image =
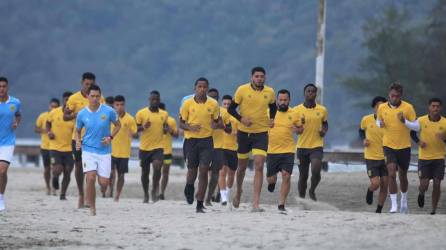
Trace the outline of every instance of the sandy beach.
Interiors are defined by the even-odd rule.
[[[97,198],[97,216],[90,217],[87,209],[77,209],[77,194],[73,175],[66,201],[60,201],[58,197],[45,195],[41,168],[10,168],[8,185],[5,197],[7,208],[5,212],[0,213],[0,249],[45,249],[49,248],[64,249],[321,249],[406,249],[444,249],[446,242],[446,216],[445,187],[442,183],[443,196],[440,201],[438,214],[434,216],[428,215],[430,208],[430,189],[426,197],[426,205],[424,209],[419,209],[416,204],[418,179],[415,173],[409,174],[409,215],[388,214],[388,200],[384,209],[384,214],[374,214],[376,205],[368,206],[365,202],[365,195],[368,179],[365,173],[324,173],[317,194],[319,201],[315,202],[296,198],[297,171],[292,179],[293,185],[287,204],[287,214],[278,213],[276,202],[278,197],[277,187],[274,194],[268,193],[265,184],[262,193],[262,203],[267,212],[261,213],[250,213],[249,201],[251,197],[252,187],[252,171],[247,175],[241,207],[232,211],[218,204],[208,207],[206,214],[195,214],[195,206],[186,205],[182,192],[185,180],[185,171],[177,168],[172,169],[171,177],[166,196],[167,200],[143,205],[138,168],[132,168],[127,176],[122,198],[118,204],[109,198]]]

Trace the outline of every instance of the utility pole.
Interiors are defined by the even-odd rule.
[[[318,97],[317,99],[318,103],[323,104],[324,84],[324,60],[325,44],[325,40],[326,6],[326,0],[319,0],[318,15],[318,26],[316,48],[316,70],[315,83],[319,90]]]

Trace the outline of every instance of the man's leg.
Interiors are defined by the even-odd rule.
[[[59,189],[59,178],[62,173],[63,173],[64,167],[60,162],[56,162],[58,163],[53,164],[52,175],[53,173],[52,181],[53,189],[55,190]],[[61,196],[62,194],[62,189],[61,191]]]
[[[108,189],[108,194],[105,196],[112,198],[113,196],[114,186],[116,182],[117,171],[116,168],[116,164],[113,164],[112,162],[112,166],[111,171],[109,184]]]
[[[419,182],[419,187],[418,204],[420,208],[423,208],[424,206],[425,198],[425,194],[428,189],[429,185],[430,178],[426,178],[420,177]]]
[[[208,174],[209,166],[201,164],[200,164],[198,168],[199,172],[198,177],[198,188],[196,196],[197,200],[197,212],[204,212],[203,209],[204,208],[203,203],[205,196],[208,183]]]
[[[225,164],[219,172],[218,187],[219,185],[221,199],[222,205],[226,205],[228,201],[227,192],[226,180],[228,169],[228,168]]]
[[[407,169],[403,169],[401,166],[399,169],[398,167],[398,173],[400,184],[401,195],[400,208],[401,213],[408,213],[408,203],[407,198],[408,184],[407,173]]]
[[[88,204],[90,208],[90,214],[94,216],[95,214],[96,216],[96,208],[95,204],[96,196],[96,188],[95,190],[96,176],[97,176],[96,171],[88,171],[90,172],[86,172],[86,180],[87,184],[86,191],[86,199]]]
[[[284,211],[285,209],[285,205],[287,197],[289,193],[290,188],[290,184],[291,174],[285,170],[282,170],[282,182],[280,191],[279,204],[279,210],[283,209]]]
[[[254,168],[255,172],[254,177],[254,184],[253,205],[253,209],[259,209],[260,197],[263,181],[264,176],[263,174],[263,170],[266,157],[263,155],[254,155]]]
[[[44,166],[44,178],[47,191],[47,195],[50,195],[51,193],[51,188],[50,184],[51,176],[51,163],[49,153],[47,150],[42,150],[41,155],[42,153],[42,158]],[[54,193],[55,195],[55,190]]]
[[[164,163],[162,169],[161,187],[161,190],[160,199],[164,200],[165,197],[164,196],[166,188],[168,183],[169,177],[170,167],[170,163],[168,164]]]
[[[388,187],[389,191],[391,200],[391,206],[390,213],[396,213],[398,209],[397,200],[397,192],[398,190],[396,180],[397,165],[394,163],[392,162],[387,164],[388,176],[388,182],[389,180]]]
[[[152,162],[153,169],[152,184],[152,201],[154,202],[158,201],[158,196],[160,183],[161,175],[161,171],[163,160],[157,159]]]
[[[149,201],[149,185],[150,167],[150,163],[146,164],[148,165],[141,166],[141,181],[144,194],[144,198],[143,203],[148,203]]]
[[[433,216],[436,212],[437,207],[439,199],[440,199],[441,189],[441,179],[437,178],[434,178],[433,180],[433,184],[432,201],[432,209],[431,213]]]
[[[316,188],[319,183],[321,179],[321,174],[322,160],[317,158],[313,158],[312,160],[311,158],[311,170],[312,174],[311,179],[311,185],[309,191],[309,195],[312,200],[317,201],[317,199],[315,193]]]
[[[374,191],[376,191],[380,186],[380,177],[378,176],[373,176],[371,177],[370,178],[370,182],[369,186],[367,190],[366,201],[367,204],[371,205],[373,202],[373,195]]]
[[[233,201],[233,206],[236,208],[238,208],[240,203],[242,191],[243,189],[243,183],[245,175],[249,160],[248,158],[244,158],[244,159],[239,158],[238,161],[238,167],[236,171],[236,190],[235,195]]]
[[[382,176],[380,179],[380,189],[379,193],[377,209],[376,208],[376,213],[381,213],[383,207],[387,196],[388,184],[388,177],[386,176]]]
[[[72,142],[72,149],[74,157],[75,163],[75,177],[77,185],[79,197],[78,200],[78,208],[83,208],[84,206],[84,175],[82,167],[82,155],[81,151],[77,151],[75,146],[76,144],[74,140]]]
[[[220,160],[216,160],[216,162],[211,164],[210,174],[209,187],[208,193],[206,199],[206,205],[211,206],[212,206],[211,201],[218,183],[219,173],[221,166],[218,166],[222,163],[221,162]],[[217,152],[214,152],[214,154],[217,154]]]
[[[5,208],[4,200],[3,196],[5,192],[8,177],[7,176],[7,172],[9,167],[9,163],[4,161],[0,161],[0,211],[4,210]]]
[[[118,202],[124,185],[125,180],[124,175],[125,175],[124,173],[120,173],[118,172],[117,182],[117,186],[116,195],[114,200],[117,202]]]
[[[61,191],[60,195],[60,199],[62,200],[66,200],[66,192],[70,182],[71,177],[71,173],[73,169],[73,163],[67,163],[63,168],[63,175]]]

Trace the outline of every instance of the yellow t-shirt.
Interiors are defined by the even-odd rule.
[[[51,124],[51,130],[55,136],[54,140],[49,140],[50,151],[51,150],[62,152],[72,152],[72,132],[75,126],[75,120],[68,121],[64,121],[63,117],[64,113],[63,107],[58,107],[50,112],[47,119]]]
[[[383,139],[383,146],[398,150],[411,147],[410,129],[407,128],[398,118],[398,113],[402,112],[405,118],[410,121],[414,121],[416,118],[416,114],[414,109],[412,105],[406,102],[402,101],[399,107],[395,108],[390,107],[388,102],[381,104],[378,109],[377,114],[379,120],[384,121],[385,125],[383,129],[384,134]]]
[[[223,149],[234,151],[237,151],[238,147],[237,138],[237,132],[239,124],[239,121],[235,118],[228,114],[228,118],[229,122],[225,122],[225,124],[231,123],[232,130],[231,133],[224,133],[224,142]]]
[[[273,128],[270,128],[269,133],[268,154],[273,154],[294,153],[296,143],[295,142],[292,129],[292,126],[300,126],[300,118],[299,114],[290,108],[285,112],[277,111],[276,115],[274,119],[274,124]]]
[[[88,98],[84,97],[81,92],[80,90],[69,97],[68,102],[67,100],[66,106],[68,109],[76,114],[85,107],[89,105],[89,101]],[[75,137],[76,131],[74,128],[72,136],[72,139],[75,140]],[[105,103],[105,100],[103,96],[101,96],[101,103]],[[85,133],[85,129],[82,129],[82,134],[81,132],[82,138]]]
[[[36,127],[41,129],[42,130],[41,135],[41,143],[40,148],[45,150],[49,150],[49,140],[48,136],[46,132],[46,125],[47,119],[49,112],[42,112],[38,117],[36,121]]]
[[[137,133],[137,128],[136,123],[134,117],[127,113],[125,113],[123,117],[119,117],[119,122],[120,120],[121,127],[119,131],[115,136],[112,141],[112,157],[119,158],[129,158],[131,154],[131,148],[132,136]],[[114,126],[112,123],[111,130],[112,132],[114,128]]]
[[[197,132],[189,131],[184,131],[184,136],[186,139],[193,138],[202,138],[211,137],[213,133],[213,130],[211,126],[211,122],[218,119],[219,115],[219,107],[217,101],[211,98],[207,98],[206,103],[196,103],[195,98],[191,98],[186,100],[182,106],[180,112],[181,118],[187,123],[191,125],[200,125],[201,129]]]
[[[223,129],[214,129],[213,132],[212,136],[213,138],[214,149],[223,149],[224,141],[224,135],[225,133]],[[226,108],[220,107],[220,115],[222,118],[224,124],[223,116],[226,116],[227,112]]]
[[[328,117],[328,113],[325,107],[321,105],[317,104],[314,108],[306,108],[302,103],[294,108],[294,109],[298,114],[300,120],[303,116],[305,120],[303,133],[298,136],[297,148],[311,149],[324,146],[324,139],[320,136],[319,132],[322,127],[322,123],[327,121]]]
[[[239,106],[239,112],[242,117],[251,119],[253,124],[249,127],[247,127],[240,123],[239,126],[239,130],[243,132],[250,133],[256,133],[267,132],[269,128],[269,116],[268,112],[269,104],[273,104],[275,101],[275,95],[274,91],[271,87],[265,86],[261,91],[257,91],[252,88],[251,83],[247,83],[239,87],[235,93],[234,100]]]
[[[361,121],[360,128],[365,131],[366,138],[369,142],[369,146],[364,148],[364,158],[370,160],[384,160],[383,143],[383,129],[379,128],[376,123],[375,114],[371,114],[363,117]]]
[[[436,122],[430,121],[428,115],[426,115],[419,118],[420,130],[419,134],[420,140],[426,143],[426,147],[424,148],[419,147],[419,159],[423,160],[427,160],[444,159],[445,157],[445,144],[442,140],[437,137],[437,134],[446,134],[446,118],[442,117],[439,121]]]
[[[153,112],[147,107],[146,107],[139,110],[136,114],[136,123],[139,125],[144,125],[149,120],[151,124],[150,127],[142,131],[140,139],[140,149],[146,151],[150,151],[156,149],[163,149],[164,124],[167,122],[168,114],[166,111],[159,109],[158,112]]]
[[[172,145],[173,139],[171,134],[170,133],[166,133],[163,137],[163,145],[164,155],[171,154],[172,154]],[[169,116],[167,122],[167,126],[168,124],[169,128],[175,131],[177,131],[178,130],[176,121],[175,120],[173,117]]]

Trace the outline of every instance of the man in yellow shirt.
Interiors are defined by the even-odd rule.
[[[290,91],[283,89],[278,92],[277,100],[278,110],[275,117],[273,126],[269,131],[269,140],[267,160],[267,172],[268,192],[274,192],[274,191],[277,180],[277,173],[281,171],[282,178],[282,182],[280,190],[280,194],[278,207],[279,211],[285,212],[285,202],[290,189],[290,181],[294,165],[294,158],[295,142],[293,134],[302,131],[303,128],[298,113],[289,108],[290,98]]]
[[[371,107],[374,109],[374,113],[363,117],[360,124],[359,135],[363,141],[364,149],[364,157],[366,162],[367,172],[370,179],[370,184],[367,190],[366,199],[367,204],[371,205],[373,202],[373,192],[380,188],[376,213],[381,213],[387,195],[388,183],[388,173],[384,158],[384,154],[382,145],[383,133],[382,129],[377,126],[376,121],[377,117],[376,113],[380,105],[386,102],[386,98],[378,96],[373,99]]]
[[[121,129],[117,133],[112,141],[112,170],[110,186],[110,197],[113,197],[113,189],[116,177],[117,175],[116,193],[114,201],[118,202],[125,182],[124,176],[128,171],[128,164],[131,153],[131,145],[132,139],[137,133],[137,126],[134,117],[127,113],[125,109],[125,99],[123,95],[119,95],[114,98],[113,106],[116,111],[121,125]]]
[[[140,143],[140,150],[139,154],[140,160],[140,165],[142,170],[141,174],[141,178],[144,195],[144,203],[149,203],[149,185],[150,163],[153,167],[152,186],[151,194],[153,203],[158,200],[159,184],[161,176],[161,170],[164,158],[163,151],[163,137],[167,130],[168,113],[166,111],[159,109],[160,98],[160,94],[157,90],[150,92],[149,103],[149,107],[146,107],[139,110],[136,115],[136,121],[138,128],[138,132],[141,132]]]
[[[310,165],[311,163],[311,185],[309,191],[309,197],[315,201],[317,200],[315,190],[321,179],[321,171],[323,155],[324,138],[328,130],[328,114],[325,107],[316,103],[317,91],[317,87],[313,84],[307,84],[304,88],[304,103],[299,105],[294,108],[303,122],[303,131],[299,131],[297,146],[297,157],[299,161],[299,174],[298,189],[300,198],[305,198]]]
[[[232,189],[234,181],[235,173],[236,172],[238,163],[237,152],[238,147],[237,142],[237,135],[238,121],[233,117],[226,112],[222,115],[222,119],[225,126],[223,138],[223,166],[219,174],[219,186],[220,190],[221,204],[225,206],[228,202],[230,209],[232,205],[231,198]],[[222,104],[224,109],[227,110],[232,102],[232,98],[229,94],[222,97]]]
[[[50,157],[49,140],[48,136],[46,132],[46,123],[48,116],[49,112],[55,108],[59,107],[60,103],[57,98],[51,98],[49,105],[48,110],[40,114],[37,118],[34,131],[41,135],[41,142],[40,149],[44,167],[44,180],[46,185],[47,191],[47,195],[51,194],[50,180],[51,178],[51,162]],[[54,187],[53,194],[56,195],[56,191],[59,187]]]
[[[177,138],[179,135],[179,133],[176,122],[174,118],[168,115],[167,124],[167,133],[164,134],[163,139],[163,146],[164,160],[162,168],[161,187],[159,198],[161,200],[165,200],[165,192],[168,182],[169,174],[170,170],[170,166],[172,163],[172,146],[173,138]],[[160,103],[160,109],[166,111],[165,103]]]
[[[95,84],[96,77],[93,73],[89,72],[85,72],[82,76],[81,84],[82,86],[81,90],[71,95],[67,102],[66,107],[64,111],[64,120],[67,121],[76,120],[77,115],[80,110],[89,105],[88,94],[89,87]],[[77,151],[75,143],[76,130],[74,128],[72,138],[72,147],[73,155],[75,162],[75,176],[77,184],[79,195],[78,207],[80,208],[84,207],[84,175],[82,167],[82,153],[80,149]],[[104,99],[101,95],[101,103],[104,103]]]
[[[275,116],[277,109],[274,91],[271,87],[265,85],[265,81],[266,71],[261,67],[256,67],[251,70],[251,82],[243,85],[238,88],[234,96],[234,100],[228,110],[229,114],[236,118],[240,123],[238,130],[238,155],[237,184],[237,188],[233,202],[233,206],[237,208],[239,205],[242,192],[243,181],[248,163],[250,151],[254,158],[254,166],[255,172],[254,176],[253,201],[253,205],[252,212],[262,212],[265,210],[259,207],[261,190],[263,182],[263,170],[268,148],[268,131]],[[239,106],[239,112],[236,111]]]
[[[446,130],[446,118],[441,116],[442,108],[442,101],[436,97],[429,100],[428,114],[419,118],[414,122],[408,123],[410,128],[416,132],[411,134],[413,139],[419,146],[418,154],[419,152],[418,172],[420,180],[418,200],[419,207],[424,207],[425,199],[425,193],[428,189],[430,180],[433,180],[432,203],[432,209],[431,214],[435,215],[440,195],[440,186],[445,174],[445,160],[444,160],[446,152],[445,148]],[[419,131],[419,138],[415,133]]]
[[[405,122],[413,122],[416,118],[416,114],[412,105],[402,100],[403,92],[403,86],[397,83],[393,83],[389,89],[388,102],[383,104],[378,108],[377,115],[378,119],[377,123],[383,130],[383,146],[389,177],[389,190],[391,201],[391,207],[390,212],[395,214],[398,210],[397,197],[398,186],[397,188],[396,176],[397,170],[399,175],[401,193],[400,210],[401,213],[408,213],[407,196],[408,185],[407,174],[410,162],[411,154],[410,130],[407,126]]]
[[[198,78],[195,83],[195,96],[185,101],[181,107],[180,114],[180,126],[184,131],[184,135],[187,140],[184,145],[187,156],[187,166],[188,170],[187,175],[186,184],[184,192],[187,202],[192,205],[194,198],[194,184],[198,174],[199,179],[198,183],[196,213],[204,213],[204,200],[208,183],[208,173],[212,159],[213,145],[213,141],[212,137],[213,131],[217,126],[219,117],[219,107],[217,102],[213,99],[206,96],[209,85],[207,78]]]
[[[53,188],[58,189],[59,185],[59,177],[63,171],[62,185],[60,195],[60,200],[66,200],[66,191],[69,185],[74,162],[72,154],[72,132],[74,128],[74,121],[64,121],[63,117],[67,102],[72,93],[66,91],[63,95],[63,106],[52,110],[48,116],[46,124],[46,132],[49,138],[49,144],[51,159],[51,163],[53,166],[53,176],[52,180]]]

